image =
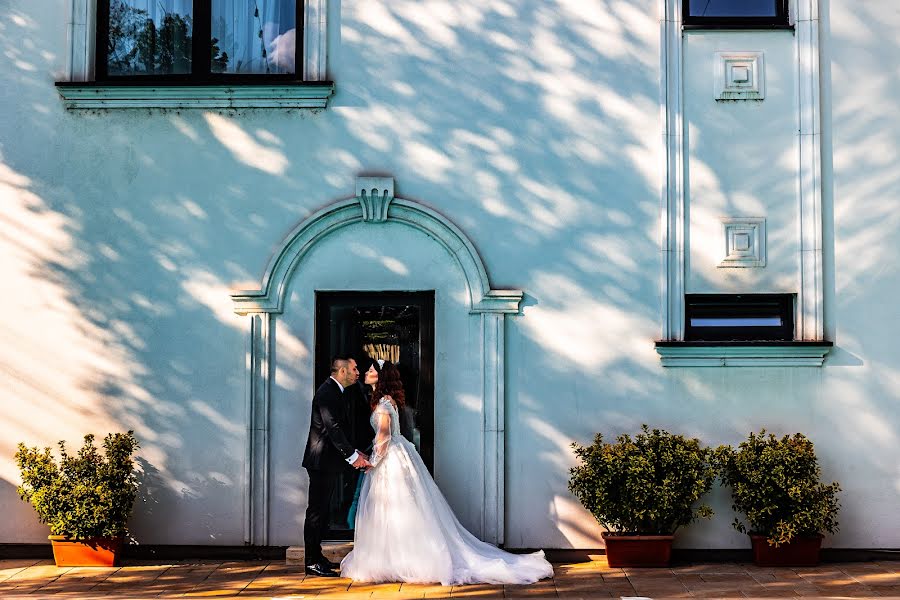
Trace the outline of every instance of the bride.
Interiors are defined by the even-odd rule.
[[[356,518],[354,548],[341,562],[341,576],[367,582],[439,583],[445,585],[479,583],[502,584],[528,584],[553,575],[552,567],[542,551],[524,555],[511,554],[479,540],[460,524],[412,444],[400,434],[398,409],[404,406],[404,393],[398,370],[393,364],[385,361],[380,374],[372,367],[365,374],[365,383],[371,385],[377,382],[371,401],[373,411],[370,420],[376,434],[371,459],[372,467],[367,471],[362,486]]]

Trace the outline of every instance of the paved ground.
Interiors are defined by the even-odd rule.
[[[900,561],[832,564],[802,569],[768,569],[746,564],[701,564],[676,566],[670,569],[613,569],[603,560],[582,563],[554,564],[555,577],[530,586],[471,585],[450,587],[398,584],[366,585],[349,580],[305,577],[301,566],[286,566],[283,562],[255,561],[232,562],[186,561],[166,564],[143,561],[130,561],[122,568],[56,568],[50,560],[2,560],[0,564],[0,598],[128,598],[227,597],[267,599],[276,598],[380,599],[447,598],[579,598],[642,597],[662,598],[893,597],[900,599]]]

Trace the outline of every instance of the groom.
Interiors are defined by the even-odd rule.
[[[334,571],[339,565],[327,560],[322,553],[321,542],[328,528],[329,506],[339,473],[349,465],[358,469],[370,466],[367,456],[354,449],[347,439],[349,428],[346,403],[343,397],[344,389],[356,383],[359,374],[355,360],[346,358],[337,358],[332,361],[330,377],[319,387],[313,398],[310,428],[302,464],[307,469],[309,477],[308,505],[304,528],[304,534],[306,574],[327,577],[338,577],[338,573]]]

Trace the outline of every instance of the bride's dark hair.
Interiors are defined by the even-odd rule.
[[[378,381],[376,385],[374,393],[371,397],[370,404],[373,410],[377,407],[379,400],[385,396],[391,396],[399,409],[405,405],[405,395],[399,371],[393,363],[386,361],[382,366]]]

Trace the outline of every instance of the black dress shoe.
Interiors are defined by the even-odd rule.
[[[305,574],[320,577],[339,577],[339,573],[332,570],[326,565],[321,563],[314,563],[316,564],[309,565],[305,567]]]
[[[320,563],[328,567],[333,570],[338,570],[340,567],[340,562],[335,562],[331,561],[324,557]]]

